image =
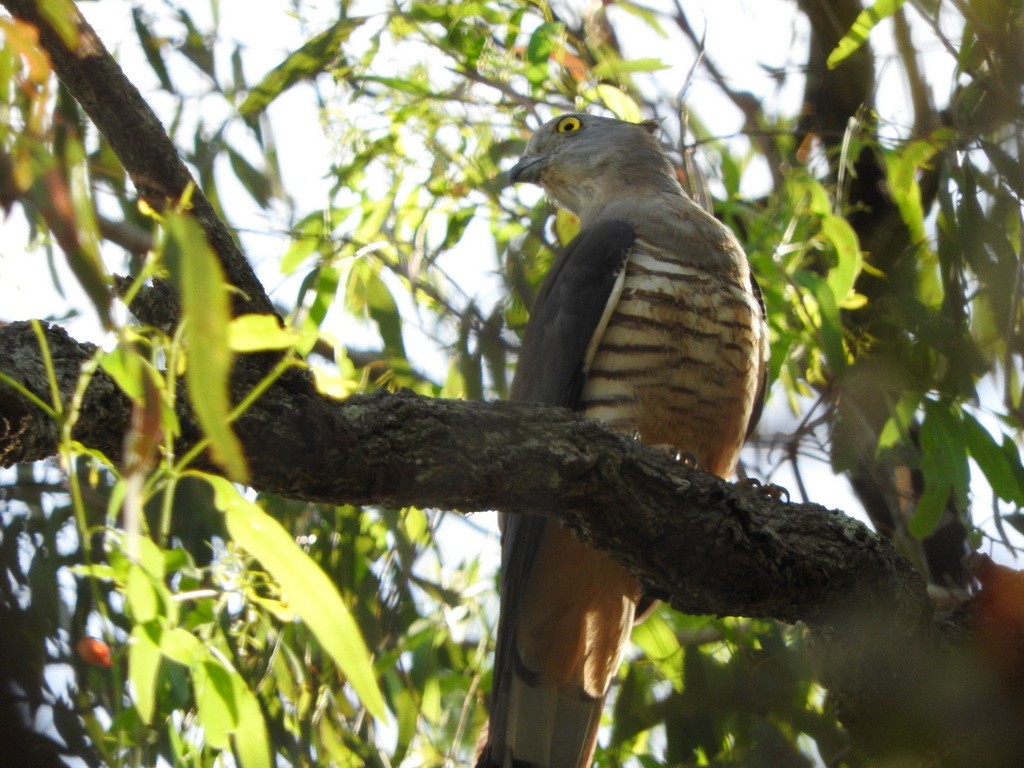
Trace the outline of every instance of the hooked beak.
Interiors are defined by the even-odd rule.
[[[521,182],[525,182],[540,183],[540,175],[546,165],[547,156],[543,155],[527,155],[522,157],[508,173],[509,182],[513,184]]]

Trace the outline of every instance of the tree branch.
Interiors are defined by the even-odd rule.
[[[856,594],[874,602],[882,590],[894,613],[919,621],[931,613],[922,584],[909,564],[884,540],[856,521],[818,506],[780,503],[754,488],[737,486],[687,466],[580,415],[550,406],[504,402],[476,403],[420,397],[406,392],[356,396],[341,402],[286,383],[273,386],[234,424],[250,461],[255,489],[320,502],[456,508],[463,512],[490,510],[551,515],[564,521],[592,545],[613,554],[675,607],[686,612],[769,617],[818,625],[829,623]],[[0,381],[0,466],[40,459],[56,453],[59,430],[48,416],[7,383]],[[117,462],[130,416],[130,402],[101,370],[90,383],[73,437]],[[47,402],[50,389],[32,324],[13,323],[0,329],[0,372]],[[81,364],[95,352],[93,346],[76,342],[59,326],[43,326],[62,398],[66,403],[75,389]],[[181,450],[188,449],[201,432],[184,402],[178,414],[182,424]]]
[[[733,484],[687,466],[576,413],[547,406],[505,402],[475,403],[382,392],[338,401],[316,394],[303,378],[275,383],[233,426],[245,446],[255,489],[293,498],[324,502],[449,508],[467,513],[484,509],[558,517],[588,543],[615,558],[639,578],[649,592],[683,612],[764,617],[807,624],[819,664],[819,677],[832,693],[843,718],[862,738],[884,746],[903,737],[905,712],[935,704],[937,693],[922,683],[963,667],[934,615],[921,577],[887,540],[849,517],[814,504],[785,504],[753,488]],[[48,403],[49,383],[31,323],[13,323],[0,329],[0,466],[43,458],[57,451],[58,425],[8,382],[13,381]],[[72,437],[118,461],[130,418],[130,402],[100,369],[88,387]],[[43,326],[62,402],[67,403],[77,384],[81,365],[96,351],[55,326]],[[941,702],[964,707],[1003,700],[975,684],[943,691]],[[192,446],[201,434],[185,402],[178,402],[179,451]],[[929,725],[943,738],[957,725],[944,715]],[[970,681],[989,679],[972,673]]]

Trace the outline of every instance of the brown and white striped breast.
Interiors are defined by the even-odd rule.
[[[583,395],[584,412],[620,431],[638,434],[648,444],[668,444],[693,455],[701,468],[723,476],[732,474],[759,387],[764,328],[760,308],[744,275],[701,268],[638,238],[629,256],[618,300],[607,310],[603,333],[593,345]]]

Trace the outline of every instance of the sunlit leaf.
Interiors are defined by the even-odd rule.
[[[901,7],[905,0],[877,0],[873,5],[861,11],[848,32],[844,36],[836,47],[830,54],[826,63],[830,69],[834,68],[863,45],[872,29],[880,22],[893,14]]]
[[[919,169],[925,168],[940,148],[932,141],[917,141],[909,144],[898,153],[885,155],[889,189],[905,223],[909,229],[912,241],[918,243],[925,239],[924,213],[919,185],[916,176]]]
[[[260,351],[290,349],[295,342],[298,335],[291,328],[283,327],[276,316],[263,314],[248,314],[231,319],[228,329],[229,348],[235,353],[244,353]]]
[[[183,628],[178,627],[161,632],[159,639],[159,649],[162,654],[173,661],[190,668],[197,663],[204,646],[196,636]]]
[[[638,104],[625,90],[608,84],[603,83],[595,86],[600,99],[615,116],[624,121],[636,123],[642,120],[642,114]]]
[[[198,721],[203,727],[205,740],[211,746],[218,749],[228,749],[230,745],[230,734],[239,726],[239,705],[235,698],[235,688],[231,673],[215,660],[207,657],[194,670]]]
[[[238,722],[232,734],[234,751],[242,768],[271,768],[274,764],[269,748],[269,738],[262,710],[255,695],[238,675],[232,675],[233,693],[237,708]]]
[[[828,213],[821,220],[821,233],[834,248],[837,256],[837,264],[828,272],[827,281],[834,297],[842,308],[846,308],[845,300],[853,291],[853,287],[861,271],[863,260],[856,233],[852,227],[845,219]]]
[[[78,20],[82,17],[72,0],[39,0],[38,7],[40,14],[59,36],[68,49],[74,51],[78,49],[79,41]]]
[[[133,567],[129,570],[125,590],[125,594],[130,612],[134,620],[140,624],[154,620],[164,613],[165,603],[157,585],[146,571],[138,567]]]
[[[128,678],[132,685],[133,701],[141,719],[148,724],[152,722],[156,696],[156,686],[161,658],[161,652],[157,641],[160,636],[160,630],[156,622],[135,624],[131,632],[128,647]]]
[[[277,97],[297,83],[323,72],[337,59],[341,52],[341,46],[365,19],[350,16],[335,23],[325,31],[315,36],[291,54],[280,64],[268,73],[250,93],[239,107],[240,114],[251,119],[264,111]]]
[[[244,482],[249,475],[241,444],[231,427],[229,417],[231,406],[228,391],[228,381],[232,356],[229,344],[230,305],[222,270],[198,223],[189,216],[172,213],[166,217],[168,238],[164,256],[181,294],[187,338],[190,342],[186,380],[190,400],[198,419],[211,443],[211,452],[215,460],[237,481]]]
[[[380,719],[387,719],[386,708],[371,665],[368,651],[356,624],[333,584],[316,564],[308,557],[279,523],[254,504],[242,498],[231,484],[219,477],[204,475],[214,488],[217,507],[224,511],[228,530],[234,540],[255,558],[280,585],[285,597],[343,673],[362,702],[373,715]]]

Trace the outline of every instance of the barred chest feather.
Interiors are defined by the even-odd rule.
[[[695,267],[638,239],[629,255],[617,300],[614,293],[587,356],[588,369],[583,396],[584,412],[620,431],[639,434],[646,444],[669,444],[696,457],[699,466],[721,476],[731,475],[758,392],[760,350],[765,332],[758,303],[749,284],[736,275]]]

